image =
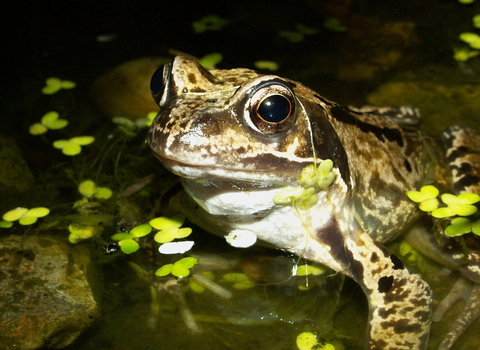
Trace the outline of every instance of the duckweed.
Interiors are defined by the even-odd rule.
[[[474,204],[480,202],[480,195],[473,193],[464,193],[456,195],[445,193],[440,196],[442,204],[436,197],[439,195],[439,191],[435,186],[430,185],[421,187],[420,191],[407,191],[408,198],[415,202],[419,203],[419,208],[423,211],[428,212],[434,217],[438,219],[450,219],[450,225],[445,228],[444,233],[449,236],[458,236],[472,232],[475,234],[480,234],[480,220],[473,221],[465,217],[471,217],[477,213],[478,209]]]
[[[192,23],[193,31],[198,34],[203,33],[209,31],[217,31],[222,29],[229,24],[229,21],[214,14],[212,14],[204,17],[199,20]]]
[[[53,143],[53,146],[58,149],[61,149],[63,154],[70,156],[78,155],[81,151],[81,146],[89,145],[95,141],[95,138],[92,136],[78,136],[72,138],[68,140],[58,140]]]
[[[64,119],[59,119],[59,113],[55,111],[50,111],[43,115],[39,123],[35,123],[30,126],[29,130],[30,134],[34,135],[38,135],[43,134],[49,130],[56,130],[64,128],[68,125],[68,121]]]
[[[326,189],[332,184],[335,178],[335,174],[333,171],[333,163],[330,159],[326,159],[318,165],[312,164],[304,168],[300,174],[299,179],[301,187],[288,188],[278,193],[273,200],[275,204],[284,206],[287,205],[295,205],[298,209],[305,210],[309,209],[317,203],[318,199],[316,195],[317,191]]]
[[[191,228],[180,228],[183,224],[185,220],[185,216],[181,215],[178,215],[171,218],[161,217],[150,220],[149,224],[153,227],[159,230],[154,237],[154,240],[159,243],[167,243],[172,241],[175,239],[179,239],[187,237],[191,234],[192,230]]]
[[[88,239],[95,236],[104,230],[99,226],[89,225],[83,225],[76,223],[71,223],[68,228],[70,233],[68,238],[70,243],[75,244],[83,240]]]
[[[46,85],[42,88],[41,92],[46,95],[50,95],[54,94],[60,90],[63,89],[71,89],[76,87],[76,84],[72,81],[66,80],[62,80],[58,78],[54,77],[49,77],[51,78],[46,79],[45,83]]]
[[[215,53],[208,54],[199,59],[198,61],[204,68],[209,69],[214,69],[216,65],[222,61],[224,56],[220,53],[217,52]]]
[[[194,267],[194,266],[198,264],[198,259],[191,257],[186,257],[179,260],[172,264],[166,264],[156,270],[155,275],[161,277],[171,274],[176,277],[180,277],[181,278],[186,277],[190,275],[190,269]]]
[[[30,225],[35,223],[39,217],[43,217],[49,214],[50,210],[44,207],[38,207],[30,209],[22,207],[18,207],[5,213],[2,218],[6,222],[12,222],[18,220],[19,224],[24,225]],[[7,226],[9,224],[4,224]]]
[[[259,69],[263,69],[273,71],[275,71],[279,69],[279,65],[275,62],[273,61],[263,60],[259,60],[254,63],[255,68]]]
[[[232,272],[233,273],[228,273],[223,275],[223,278],[225,281],[233,283],[233,288],[239,290],[244,290],[249,289],[255,286],[255,282],[246,275],[247,274],[242,273],[238,273]]]
[[[79,184],[78,189],[79,193],[83,195],[84,197],[89,198],[96,197],[94,198],[100,199],[104,199],[104,200],[108,199],[112,196],[112,192],[109,188],[105,187],[101,187],[97,186],[95,182],[91,180],[85,180]]]

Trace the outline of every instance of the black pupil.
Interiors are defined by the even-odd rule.
[[[159,68],[158,68],[153,75],[151,80],[150,87],[153,96],[154,95],[155,96],[159,94],[163,91],[164,87],[163,82],[163,72],[164,68],[163,66]]]
[[[278,123],[284,120],[289,116],[291,108],[290,103],[287,98],[281,95],[273,95],[263,100],[258,109],[257,112],[260,117],[266,121],[272,123]]]

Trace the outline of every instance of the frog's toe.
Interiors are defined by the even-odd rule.
[[[463,299],[466,303],[462,311],[456,320],[452,324],[448,332],[441,342],[437,349],[438,350],[449,350],[460,335],[476,320],[480,318],[480,285],[474,284],[465,278],[460,278],[455,284],[449,293],[440,303],[433,315],[432,320],[435,322],[441,321],[446,311],[457,301]]]

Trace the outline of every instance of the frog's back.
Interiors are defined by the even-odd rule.
[[[339,157],[337,161],[345,163],[342,167],[346,185],[350,187],[349,191],[355,212],[355,218],[362,228],[380,242],[385,242],[396,238],[419,214],[417,208],[406,196],[406,191],[415,190],[426,184],[434,183],[440,187],[448,186],[445,166],[441,149],[435,140],[417,128],[420,116],[418,110],[408,107],[375,107],[367,106],[360,109],[343,107],[318,96],[317,98],[336,134],[339,142],[337,147],[341,148],[345,158]],[[321,149],[322,143],[320,139],[315,149]],[[312,120],[313,128],[322,126]],[[319,134],[313,130],[314,135]]]

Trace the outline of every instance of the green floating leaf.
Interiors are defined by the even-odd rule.
[[[480,219],[472,223],[472,232],[476,235],[480,236]]]
[[[413,201],[419,203],[428,199],[435,198],[439,195],[439,191],[435,186],[431,185],[426,185],[421,188],[420,191],[408,191],[407,194],[408,198]]]
[[[452,220],[450,225],[445,229],[445,233],[449,236],[454,237],[466,234],[472,231],[472,224],[470,220],[466,218],[456,218]]]
[[[152,231],[152,227],[148,224],[143,224],[138,226],[137,226],[130,230],[130,234],[134,235],[136,237],[142,237],[147,235]]]
[[[441,207],[443,208],[439,208],[432,211],[431,215],[434,217],[438,218],[442,218],[451,217],[455,215],[455,212],[449,207]]]
[[[171,274],[177,277],[186,277],[190,275],[190,269],[196,265],[198,264],[198,259],[193,257],[188,257],[179,260],[173,264]]]
[[[159,243],[167,243],[173,241],[175,238],[171,231],[167,230],[162,230],[158,232],[157,232],[154,237],[154,240]]]
[[[30,216],[39,217],[43,217],[49,214],[50,212],[51,211],[47,208],[43,207],[37,207],[29,210],[28,211],[25,215]]]
[[[303,332],[297,336],[296,341],[297,348],[300,350],[312,350],[317,349],[319,345],[318,341],[316,337],[313,333],[309,332]]]
[[[40,123],[35,123],[31,125],[29,129],[29,133],[32,135],[40,135],[46,133],[48,130],[48,128],[42,124]]]
[[[471,48],[476,49],[480,49],[480,37],[478,34],[469,32],[464,32],[466,33],[461,33],[459,37],[460,39],[461,40],[469,44]]]
[[[454,59],[459,62],[465,62],[474,57],[480,54],[480,51],[475,50],[463,49],[454,49]]]
[[[480,14],[476,15],[475,15],[472,20],[473,21],[473,25],[475,28],[479,28],[480,30]]]
[[[61,83],[61,87],[64,89],[71,89],[76,87],[76,83],[72,81],[66,80],[62,80]]]
[[[81,149],[80,145],[71,142],[67,142],[62,149],[62,153],[69,156],[73,156],[78,154],[81,153]]]
[[[70,139],[70,142],[74,143],[81,146],[88,145],[94,142],[95,140],[96,139],[92,136],[78,136]]]
[[[121,233],[117,233],[111,236],[112,241],[113,240],[117,240],[118,241],[128,239],[132,239],[136,237],[134,234],[130,233],[123,232]]]
[[[130,254],[136,252],[139,248],[139,244],[133,239],[123,239],[118,243],[122,251],[126,254]]]
[[[212,53],[207,55],[206,55],[199,59],[198,61],[204,68],[209,69],[214,69],[216,65],[222,61],[224,56],[220,53]]]
[[[171,274],[177,277],[182,277],[180,278],[186,277],[190,275],[190,270],[187,268],[174,264],[171,271]]]
[[[19,220],[27,211],[28,213],[28,208],[18,207],[18,208],[11,210],[7,212],[3,215],[3,220],[12,222],[13,221]]]
[[[51,77],[47,79],[46,78],[45,84],[46,82],[46,86],[42,88],[41,92],[46,95],[50,95],[55,93],[59,91],[62,87],[61,84],[61,80],[55,77]]]
[[[0,228],[9,228],[13,226],[13,222],[8,221],[0,220]]]
[[[283,30],[278,33],[279,36],[284,38],[288,40],[293,43],[297,43],[303,41],[304,39],[304,34],[303,34],[299,32],[287,30]]]
[[[198,259],[194,257],[186,257],[177,261],[174,265],[180,266],[186,268],[191,268],[198,264]]]
[[[171,273],[173,266],[173,264],[166,264],[160,267],[160,268],[156,270],[155,275],[161,277],[166,276]]]
[[[92,196],[95,192],[96,186],[95,182],[91,180],[83,180],[78,187],[78,189],[79,193],[88,198]]]
[[[254,66],[258,69],[264,69],[266,70],[275,71],[279,69],[279,65],[276,62],[272,61],[263,60],[259,60],[254,63]]]
[[[33,216],[23,215],[19,220],[19,224],[24,225],[29,225],[33,224],[37,221],[37,217]]]
[[[328,18],[324,23],[324,27],[329,30],[337,32],[343,32],[347,31],[348,28],[346,26],[342,25],[339,19],[337,18]]]
[[[298,23],[294,26],[297,30],[299,32],[306,35],[313,35],[318,33],[318,29],[314,28],[308,27],[300,23]]]
[[[153,218],[155,219],[150,220],[149,224],[153,227],[159,230],[164,230],[164,229],[173,227],[178,228],[182,226],[185,220],[185,216],[180,214],[176,215],[171,218],[163,217]]]
[[[104,200],[108,199],[112,196],[113,192],[108,188],[104,187],[97,187],[95,192],[94,195],[96,198],[100,199],[104,199]]]
[[[202,33],[208,31],[216,31],[221,29],[226,26],[229,22],[228,20],[218,17],[220,16],[215,15],[211,14],[213,15],[208,15],[202,18],[198,21],[193,22],[192,25],[193,28],[195,33]]]
[[[422,201],[419,206],[420,210],[424,211],[425,212],[430,212],[438,208],[439,204],[439,202],[437,198],[431,198]]]

